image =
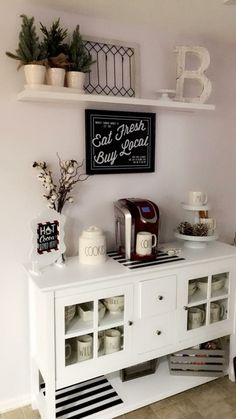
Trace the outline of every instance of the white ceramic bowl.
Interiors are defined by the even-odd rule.
[[[74,317],[76,312],[76,305],[72,305],[70,306],[66,306],[65,309],[65,323],[67,327],[68,325]]]
[[[111,297],[104,299],[104,303],[109,312],[115,314],[124,310],[124,296],[123,295],[119,296]]]
[[[213,278],[211,288],[212,286],[212,291],[216,291],[222,289],[225,284],[225,278],[223,277],[219,277],[217,278]]]
[[[191,296],[194,294],[197,288],[197,284],[194,280],[194,282],[189,282],[188,291],[188,295]]]
[[[197,285],[198,289],[204,293],[205,295],[207,292],[208,283],[206,279],[202,279],[204,280],[199,280],[197,281]]]

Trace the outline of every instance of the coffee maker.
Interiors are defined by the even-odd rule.
[[[120,199],[114,203],[115,221],[116,250],[128,260],[154,260],[157,255],[158,246],[157,245],[158,241],[159,223],[159,210],[156,204],[148,200],[137,198],[129,198],[125,199]],[[141,232],[147,232],[152,234],[156,238],[155,242],[156,244],[151,249],[150,254],[144,255],[140,255],[136,250],[137,235]]]

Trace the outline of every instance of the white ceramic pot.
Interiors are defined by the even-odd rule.
[[[47,83],[48,85],[64,87],[65,81],[65,70],[61,68],[48,68],[47,70],[46,77]]]
[[[84,230],[79,238],[79,263],[86,264],[95,265],[104,263],[106,260],[106,240],[105,236],[100,228],[94,226],[90,226],[87,230]]]
[[[34,64],[28,64],[24,65],[24,73],[25,75],[26,83],[30,85],[35,84],[43,84],[45,83],[46,67],[42,65]]]
[[[86,73],[74,71],[68,71],[66,74],[66,81],[67,87],[78,89],[82,94],[84,92],[85,74]]]

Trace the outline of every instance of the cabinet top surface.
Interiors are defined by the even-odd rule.
[[[34,275],[29,271],[30,265],[26,266],[27,271],[31,279],[40,290],[44,291],[54,291],[74,286],[85,286],[91,283],[97,283],[108,280],[124,278],[132,280],[133,278],[142,279],[143,275],[154,274],[174,274],[178,268],[186,268],[192,265],[207,262],[213,262],[219,260],[236,259],[236,247],[224,243],[218,242],[209,243],[205,248],[199,249],[189,249],[184,247],[182,243],[177,242],[159,245],[160,249],[181,248],[181,257],[185,260],[178,260],[159,265],[144,267],[140,269],[130,269],[109,257],[105,263],[101,265],[84,265],[80,264],[77,256],[66,259],[65,266],[61,267],[54,265],[44,268],[41,275]]]

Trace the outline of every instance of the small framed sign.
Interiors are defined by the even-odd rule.
[[[64,235],[64,229],[65,217],[52,209],[48,209],[43,211],[38,217],[34,219],[31,225],[33,234],[32,245],[31,259],[32,267],[31,271],[36,274],[40,274],[40,269],[51,264],[52,262],[60,261],[61,255],[65,252]]]
[[[156,115],[152,113],[127,112],[95,110],[85,110],[86,128],[86,170],[87,174],[125,173],[146,172],[154,172],[155,168],[155,133]]]

